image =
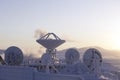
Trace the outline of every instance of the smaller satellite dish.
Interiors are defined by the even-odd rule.
[[[23,52],[21,51],[22,50],[17,47],[13,46],[9,47],[5,52],[5,60],[8,65],[20,65],[22,63],[23,59]]]
[[[67,50],[65,54],[65,59],[67,64],[73,64],[77,62],[78,61],[79,61],[80,54],[79,53],[76,49],[72,48],[71,48]]]
[[[94,70],[98,71],[98,69],[100,69],[102,62],[102,58],[101,54],[97,49],[92,48],[88,49],[84,54],[83,57],[83,61],[86,66],[87,66],[90,71],[96,71]]]
[[[49,63],[50,65],[50,61],[52,63],[53,62],[50,54],[46,53],[44,54],[43,54],[41,58],[41,62],[43,65],[47,65]]]

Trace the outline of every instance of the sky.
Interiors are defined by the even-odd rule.
[[[0,49],[5,49],[9,47],[10,46],[17,46],[23,49],[27,52],[33,52],[37,50],[42,47],[37,43],[36,44],[36,39],[34,36],[36,30],[42,30],[48,32],[52,32],[59,36],[61,39],[65,39],[66,43],[57,48],[59,49],[63,49],[73,47],[78,47],[78,48],[90,46],[99,46],[107,49],[111,49],[120,50],[120,0],[0,0]]]

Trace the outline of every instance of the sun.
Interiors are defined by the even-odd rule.
[[[112,43],[113,45],[112,44],[113,48],[114,49],[120,50],[120,35],[118,34],[114,35],[112,37]]]

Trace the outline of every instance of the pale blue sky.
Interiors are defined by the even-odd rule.
[[[70,47],[75,47],[94,46],[98,46],[109,49],[120,49],[120,0],[0,0],[0,39],[1,43],[0,48],[6,48],[12,45],[15,45],[20,47],[23,48],[29,47],[33,48],[33,46],[38,47],[38,45],[35,41],[34,35],[34,31],[37,29],[43,29],[49,32],[54,32],[60,36],[60,37],[64,38],[68,37],[72,42],[68,42],[62,46],[61,47],[61,48]]]

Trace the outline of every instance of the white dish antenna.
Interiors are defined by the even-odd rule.
[[[22,63],[23,59],[23,53],[18,47],[12,46],[8,48],[7,49],[5,52],[5,60],[8,65],[20,65]]]
[[[41,60],[42,64],[46,64],[46,66],[51,66],[51,64],[55,71],[58,69],[56,69],[54,64],[56,63],[56,58],[57,60],[56,55],[56,49],[54,48],[56,48],[65,42],[65,40],[61,40],[58,36],[53,33],[49,33],[45,35],[40,38],[41,39],[36,40],[37,42],[46,48],[46,53],[42,56]],[[50,73],[50,69],[46,67],[46,73]]]
[[[67,64],[73,64],[77,62],[78,61],[79,61],[80,54],[79,53],[76,49],[72,48],[71,48],[67,50],[65,54],[65,59]]]
[[[40,39],[36,40],[37,42],[43,46],[48,49],[54,49],[59,46],[65,42],[65,40],[61,40],[60,38],[53,33],[50,33],[46,34],[46,35],[41,37]]]
[[[100,68],[102,64],[102,58],[101,54],[97,49],[91,48],[89,49],[84,53],[83,60],[84,63],[90,71],[99,71]]]

